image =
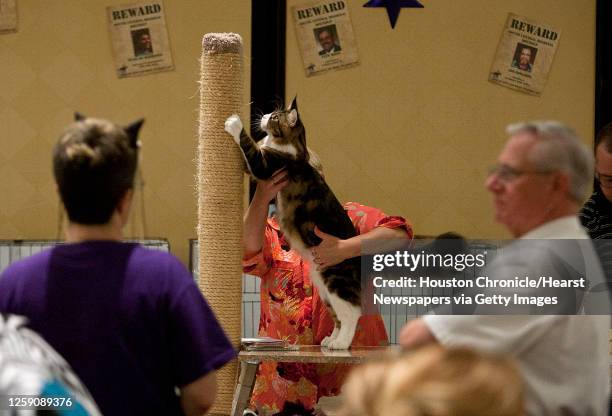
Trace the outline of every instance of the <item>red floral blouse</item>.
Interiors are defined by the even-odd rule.
[[[259,328],[259,335],[288,340],[291,344],[317,345],[332,332],[334,325],[333,321],[309,277],[309,264],[295,251],[282,248],[284,241],[277,222],[269,218],[265,231],[265,236],[262,250],[250,258],[243,260],[243,272],[261,278],[261,310]],[[321,396],[337,395],[350,366],[345,365],[284,363],[263,362],[259,367],[250,405],[268,415],[282,410],[285,401],[300,403],[311,410]],[[358,233],[363,234],[377,227],[400,228],[405,230],[408,238],[412,238],[413,234],[410,224],[403,217],[387,216],[380,210],[351,202],[344,206]],[[383,346],[388,344],[388,338],[381,315],[364,315],[359,319],[352,346]]]

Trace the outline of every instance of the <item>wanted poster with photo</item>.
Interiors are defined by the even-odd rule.
[[[164,15],[164,8],[161,1],[148,2],[128,5],[107,7],[109,29],[115,68],[118,78],[171,70],[174,68]]]
[[[17,30],[17,11],[16,0],[0,0],[0,33],[13,32]]]
[[[489,74],[490,81],[527,94],[540,95],[544,89],[560,37],[560,31],[550,26],[510,13],[497,49],[496,55]]]
[[[358,53],[348,9],[347,1],[321,1],[302,3],[292,7],[292,12],[296,35],[305,71],[307,76],[318,74],[331,70],[341,69],[357,65],[359,61]]]

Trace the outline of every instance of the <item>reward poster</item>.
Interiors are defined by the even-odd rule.
[[[509,14],[496,54],[489,76],[490,81],[531,95],[540,95],[544,89],[557,47],[560,35],[560,31],[548,25],[542,24],[514,14]]]
[[[107,7],[108,19],[115,68],[118,76],[123,77],[141,75],[156,72],[172,70],[174,68],[164,16],[164,8],[161,1],[119,6]]]
[[[351,22],[347,5],[345,1],[328,2],[315,2],[303,3],[292,7],[292,11],[296,34],[306,75],[309,76],[327,71],[345,68],[357,65],[359,61],[356,43],[354,37]]]
[[[0,33],[7,32],[12,32],[17,30],[17,15],[16,0],[0,0]]]

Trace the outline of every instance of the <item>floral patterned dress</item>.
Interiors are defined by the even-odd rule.
[[[269,219],[266,227],[263,248],[259,253],[243,261],[244,272],[261,278],[261,311],[258,336],[266,336],[288,340],[291,344],[317,345],[332,332],[334,325],[333,321],[309,277],[309,266],[296,251],[288,249],[275,219]],[[282,410],[285,401],[299,403],[311,410],[321,396],[337,395],[350,366],[342,365],[263,362],[259,367],[250,405],[265,414],[272,414]],[[398,228],[405,230],[408,238],[412,238],[412,228],[404,218],[387,216],[377,209],[354,203],[347,203],[344,207],[359,234],[363,234],[377,227]],[[383,346],[388,344],[388,338],[381,315],[365,315],[360,318],[352,344],[354,346]]]

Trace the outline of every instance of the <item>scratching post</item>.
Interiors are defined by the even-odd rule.
[[[229,33],[209,33],[204,36],[201,63],[198,163],[198,227],[199,251],[199,286],[235,347],[239,346],[241,334],[242,269],[241,265],[242,253],[243,183],[242,157],[238,148],[229,134],[224,131],[224,122],[231,114],[240,114],[243,106],[242,41],[240,35]],[[218,394],[211,415],[229,415],[236,381],[237,364],[234,360],[218,372]]]

